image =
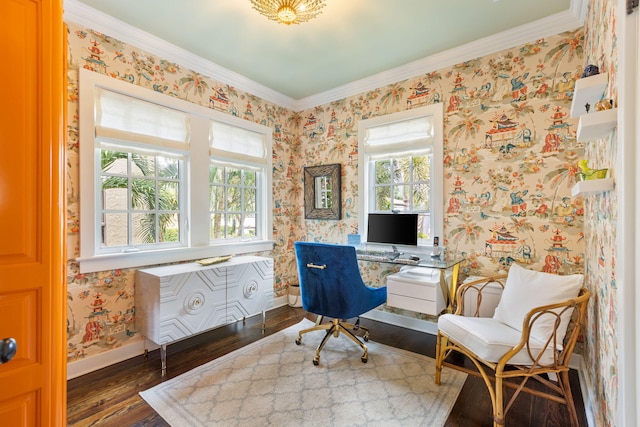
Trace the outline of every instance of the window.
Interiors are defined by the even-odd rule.
[[[272,249],[271,202],[271,129],[263,126],[82,69],[80,75],[80,270],[86,272],[150,265],[215,256]]]
[[[443,228],[443,116],[442,103],[429,106],[359,121],[359,188],[364,189],[360,191],[359,210],[359,230],[366,242],[367,218],[369,213],[380,213],[401,212],[418,214],[418,245],[432,245],[433,237],[442,236]]]
[[[211,219],[210,237],[215,240],[232,238],[255,237],[256,233],[256,172],[237,168],[227,167],[213,163],[211,167],[210,195]]]
[[[120,251],[133,246],[140,248],[164,245],[174,246],[182,241],[183,230],[181,226],[180,216],[185,215],[184,203],[181,199],[183,184],[184,158],[180,157],[173,158],[168,155],[146,155],[126,150],[125,148],[117,149],[100,148],[100,183],[102,198],[97,208],[101,217],[101,229],[100,240],[103,253]]]

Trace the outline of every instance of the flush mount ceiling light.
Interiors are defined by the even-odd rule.
[[[312,19],[321,13],[321,9],[325,6],[324,0],[250,0],[254,9],[267,18],[287,25],[298,24]]]

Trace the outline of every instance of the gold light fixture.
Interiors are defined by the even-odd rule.
[[[325,6],[324,0],[250,0],[254,9],[267,18],[287,25],[298,24],[312,19],[321,13],[321,9]]]

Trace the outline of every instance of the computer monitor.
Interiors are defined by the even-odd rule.
[[[367,242],[372,243],[383,243],[395,245],[417,245],[418,223],[418,214],[402,213],[392,214],[394,213],[372,213],[368,215]]]

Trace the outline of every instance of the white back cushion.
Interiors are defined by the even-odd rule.
[[[524,316],[531,310],[537,307],[561,302],[577,297],[583,283],[583,276],[579,274],[561,276],[553,274],[528,270],[514,263],[510,268],[502,296],[494,315],[494,319],[498,320],[517,330],[522,332]],[[546,341],[553,331],[556,316],[546,314],[536,320],[531,331],[530,335],[541,341]],[[560,348],[573,310],[568,310],[563,314],[558,331],[558,345]]]

